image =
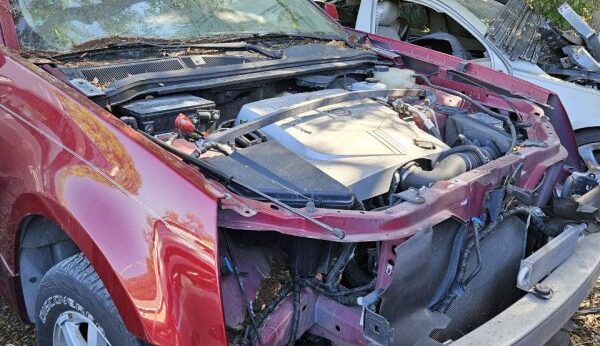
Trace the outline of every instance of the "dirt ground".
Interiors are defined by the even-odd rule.
[[[571,332],[571,344],[575,346],[584,345],[600,346],[600,279],[599,279],[593,291],[587,299],[582,304],[577,314],[572,318],[573,324],[573,328]]]
[[[36,345],[35,331],[32,327],[21,322],[21,320],[12,313],[9,307],[5,305],[3,301],[0,298],[0,346],[9,345],[21,346],[30,345]]]
[[[600,346],[600,278],[595,288],[588,298],[582,304],[579,311],[572,319],[572,323],[568,328],[571,333],[571,345],[576,346]],[[0,346],[9,345],[19,346],[32,345],[36,344],[35,332],[32,327],[24,324],[13,314],[12,314],[7,306],[0,300]]]

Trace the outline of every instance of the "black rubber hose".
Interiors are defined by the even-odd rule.
[[[551,237],[555,237],[560,234],[560,230],[552,228],[547,226],[546,221],[541,217],[531,212],[530,207],[516,207],[504,215],[507,217],[513,215],[518,215],[529,218],[530,216],[530,226],[535,230],[547,236]]]
[[[485,164],[494,159],[498,157],[488,150],[474,145],[462,145],[460,146],[454,147],[441,153],[439,157],[437,158],[436,162],[441,161],[447,157],[454,154],[461,153],[470,152],[477,155],[481,165]]]
[[[461,259],[455,279],[445,298],[437,304],[434,308],[435,311],[440,311],[446,314],[446,312],[456,297],[459,290],[458,287],[464,287],[464,281],[467,279],[466,274],[468,266],[468,262],[474,247],[476,246],[475,237],[474,237],[467,241],[467,245],[461,255]],[[488,224],[479,234],[479,241],[483,241],[499,224],[500,220],[496,220]]]
[[[429,171],[417,166],[410,167],[403,175],[401,185],[403,189],[414,188],[420,188],[424,186],[429,186],[437,181],[448,180],[473,169],[481,165],[478,156],[469,152],[467,153],[459,153],[450,155],[437,163],[433,169]]]
[[[507,126],[511,134],[512,140],[511,147],[506,153],[506,154],[510,153],[517,143],[517,133],[516,128],[509,117],[496,112],[487,107],[478,101],[468,96],[463,93],[441,86],[435,85],[430,81],[428,77],[422,74],[415,74],[414,76],[424,81],[426,85],[433,89],[437,89],[452,95],[463,98],[484,112],[493,117],[504,122]]]
[[[327,275],[325,279],[325,286],[332,289],[334,285],[339,276],[348,262],[352,258],[356,245],[357,244],[351,243],[344,243],[343,245],[342,252]]]
[[[445,275],[429,304],[429,308],[433,309],[437,304],[441,302],[448,293],[458,273],[462,253],[469,233],[466,225],[463,225],[458,231],[455,236],[451,252],[450,258],[448,261],[448,267]]]

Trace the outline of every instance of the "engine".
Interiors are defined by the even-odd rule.
[[[195,156],[258,191],[293,207],[304,207],[310,204],[320,208],[343,209],[364,209],[379,208],[392,204],[393,194],[412,188],[420,189],[438,181],[452,178],[502,155],[511,148],[511,138],[504,129],[501,121],[484,113],[469,113],[460,108],[432,104],[432,96],[419,89],[408,89],[409,93],[400,97],[369,97],[385,93],[376,81],[354,82],[361,87],[356,91],[336,88],[297,93],[285,92],[277,96],[243,104],[234,119],[223,121],[215,102],[193,95],[178,95],[140,100],[117,107],[116,112],[125,121],[149,134],[160,137],[181,150]],[[264,199],[254,191],[235,185],[230,187],[235,193],[257,199]],[[247,131],[243,129],[246,124],[261,124]],[[366,97],[355,97],[362,92]]]
[[[303,74],[296,70],[288,79],[270,79],[257,85],[238,78],[235,88],[223,87],[224,79],[211,77],[213,73],[221,73],[227,69],[244,71],[245,66],[259,63],[262,58],[223,56],[187,56],[179,58],[158,58],[121,64],[61,69],[70,79],[70,84],[99,102],[112,102],[111,111],[127,124],[208,163],[260,192],[295,207],[303,207],[310,203],[317,207],[334,209],[379,208],[392,204],[392,195],[410,188],[418,189],[459,175],[507,152],[513,144],[501,120],[486,113],[474,113],[459,107],[461,96],[450,99],[447,94],[416,87],[414,71],[373,64],[373,56],[360,51],[344,50],[322,45],[305,45],[303,50],[288,48],[284,53],[290,58],[306,57],[305,50],[329,56],[347,55],[346,59],[361,59],[352,67],[338,67],[319,74]],[[169,80],[173,74],[193,76],[204,80],[185,92],[161,94],[159,90],[171,88],[169,83],[151,84],[152,77]],[[261,122],[260,126],[234,136],[215,142],[214,137],[251,122]],[[240,186],[230,186],[236,193],[263,200],[258,194]],[[385,95],[385,90],[410,90],[409,94],[398,97]],[[302,110],[272,121],[274,115],[287,109]],[[349,95],[374,92],[360,99]],[[323,99],[323,103],[311,104],[315,99]],[[130,89],[138,83],[145,84],[137,89]],[[135,95],[148,94],[142,98]]]
[[[401,166],[416,159],[435,155],[449,148],[445,143],[422,130],[415,123],[403,120],[396,111],[375,100],[362,100],[336,104],[305,113],[299,116],[283,120],[262,129],[269,139],[276,142],[288,150],[287,157],[295,156],[301,158],[353,192],[359,200],[365,200],[388,192],[395,171]],[[273,99],[259,101],[244,106],[236,120],[238,124],[257,119],[276,110],[292,106],[311,99],[340,93],[344,91],[335,89],[314,92],[288,95]],[[287,159],[279,164],[287,165]]]

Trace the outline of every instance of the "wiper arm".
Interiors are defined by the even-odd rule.
[[[283,52],[280,50],[273,50],[253,44],[248,43],[244,42],[232,42],[230,43],[207,43],[203,44],[183,45],[182,48],[214,49],[235,50],[239,50],[252,51],[271,58],[276,59],[283,59]]]
[[[313,32],[275,32],[271,33],[257,33],[243,37],[254,38],[254,39],[267,38],[287,38],[304,39],[308,39],[326,41],[330,41],[337,40],[345,42],[350,48],[355,46],[349,41],[347,37],[333,34],[321,34]]]
[[[263,47],[257,45],[244,42],[216,43],[202,43],[198,44],[192,43],[160,43],[140,41],[133,41],[131,42],[123,42],[108,44],[102,47],[83,49],[70,52],[53,55],[49,58],[54,59],[76,58],[89,53],[108,52],[125,48],[150,48],[174,50],[181,49],[211,49],[222,50],[245,51],[252,51],[273,59],[283,59],[283,51],[276,51]]]

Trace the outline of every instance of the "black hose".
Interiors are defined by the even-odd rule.
[[[426,85],[433,89],[437,89],[452,95],[463,98],[484,112],[493,117],[504,122],[506,124],[510,131],[512,139],[511,147],[506,153],[506,154],[510,153],[512,149],[516,146],[518,138],[516,128],[509,117],[496,112],[487,107],[478,101],[460,92],[441,86],[435,85],[430,81],[428,77],[422,74],[415,74],[414,76],[424,81]]]
[[[216,180],[227,185],[231,183],[233,176],[229,175],[210,164],[193,156],[189,155],[166,143],[142,131],[137,131],[166,151],[179,157],[185,162],[189,164],[193,164],[201,170],[203,174],[205,174],[211,178]]]
[[[462,145],[447,150],[439,155],[433,169],[428,171],[416,166],[409,168],[407,173],[403,175],[402,182],[402,187],[406,189],[410,187],[417,188],[424,186],[428,186],[438,181],[450,179],[485,164],[498,157],[498,153],[494,150],[487,148],[483,148],[473,145]]]
[[[409,167],[402,176],[402,180],[401,185],[403,189],[414,188],[420,188],[424,186],[429,186],[436,182],[450,179],[473,169],[480,165],[478,156],[470,152],[468,153],[459,153],[453,154],[445,158],[441,161],[437,163],[433,169],[428,171],[416,165]]]
[[[521,206],[513,209],[505,214],[505,218],[512,215],[519,215],[525,217],[530,218],[530,226],[535,230],[539,232],[544,235],[551,237],[555,237],[559,235],[560,231],[561,230],[548,227],[546,221],[540,216],[532,212],[530,207],[525,207]]]
[[[450,257],[448,261],[448,267],[445,275],[442,281],[438,287],[431,300],[429,306],[432,310],[436,305],[442,301],[447,294],[456,278],[458,271],[462,253],[468,236],[468,229],[465,223],[457,232],[455,236]]]
[[[468,265],[468,261],[471,255],[473,248],[477,246],[475,237],[474,237],[468,241],[462,254],[457,274],[453,283],[445,298],[434,307],[431,309],[445,313],[452,303],[458,296],[458,291],[464,290],[465,280],[467,279],[466,274]],[[491,222],[478,234],[477,243],[485,239],[499,224],[500,220],[496,220]],[[468,276],[472,278],[473,274]]]
[[[338,258],[331,269],[326,276],[325,281],[325,286],[332,289],[339,276],[348,262],[352,258],[356,245],[357,244],[351,243],[343,243],[342,251]]]
[[[480,236],[478,227],[474,227],[473,230],[473,240],[477,258],[477,264],[475,268],[470,274],[470,275],[462,281],[462,286],[467,286],[476,275],[481,271],[482,267],[482,257],[480,243]]]
[[[467,152],[471,152],[477,155],[481,165],[485,164],[492,160],[496,158],[496,155],[494,155],[487,150],[474,145],[463,145],[454,147],[441,153],[438,157],[436,161],[437,162],[441,161],[447,157],[454,154]]]

